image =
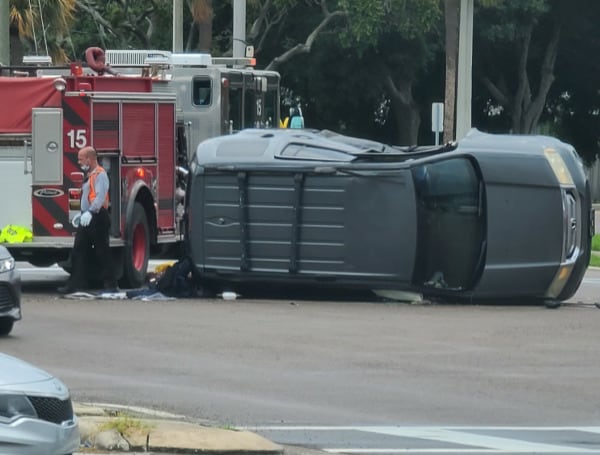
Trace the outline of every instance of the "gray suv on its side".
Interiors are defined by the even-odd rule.
[[[555,303],[573,297],[589,264],[594,217],[589,183],[581,160],[572,146],[551,137],[487,134],[474,130],[459,142],[433,147],[398,147],[324,131],[282,130],[249,130],[205,141],[199,145],[190,167],[187,207],[187,235],[192,259],[203,281],[289,283],[417,292],[427,296],[454,299],[484,299]]]

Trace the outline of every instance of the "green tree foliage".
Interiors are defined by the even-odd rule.
[[[10,10],[11,56],[12,64],[20,64],[24,52],[40,55],[50,55],[55,63],[62,63],[68,61],[67,52],[63,49],[68,48],[68,34],[75,15],[76,0],[45,0],[37,2],[33,2],[26,0],[10,0],[9,4]]]
[[[166,0],[107,0],[103,1],[89,0],[77,0],[78,7],[77,20],[71,32],[74,49],[74,59],[81,59],[86,47],[97,46],[107,49],[147,49],[151,48],[170,49],[172,40],[172,1]]]
[[[600,12],[600,3],[593,0],[582,0],[575,3],[564,0],[480,0],[475,14],[474,74],[474,102],[473,121],[477,127],[488,130],[529,134],[539,132],[555,135],[575,145],[589,162],[598,154],[599,126],[599,95],[596,75],[599,66],[591,56],[597,55],[600,44],[600,30],[597,22]]]
[[[600,156],[600,84],[597,79],[600,72],[600,61],[597,57],[600,53],[600,29],[598,22],[600,15],[600,2],[593,0],[581,0],[577,5],[577,10],[565,15],[562,38],[556,68],[556,80],[548,97],[545,119],[551,133],[574,145],[587,162],[590,163]]]
[[[322,119],[328,118],[331,108],[323,100],[331,100],[330,94],[339,93],[342,100],[360,100],[360,117],[355,109],[337,109],[338,129],[345,129],[351,134],[356,132],[354,125],[358,124],[361,131],[371,127],[374,131],[381,130],[382,122],[395,131],[393,142],[412,144],[417,142],[421,113],[414,91],[414,87],[440,47],[439,27],[441,22],[440,0],[339,0],[334,2],[316,1],[281,2],[276,6],[272,4],[268,14],[263,12],[254,23],[252,36],[259,44],[259,57],[268,55],[271,61],[266,67],[278,69],[282,73],[284,84],[289,84],[294,92],[307,99],[312,95],[306,91],[308,86],[318,87],[335,83],[336,89],[313,97],[319,104],[306,110],[308,123],[312,112]],[[361,94],[344,95],[356,82],[361,81],[356,88]],[[331,74],[328,81],[313,81],[316,75]],[[343,67],[349,70],[343,74],[339,74]],[[308,59],[301,56],[309,53]],[[303,65],[295,61],[299,58]]]
[[[509,130],[515,133],[531,133],[537,131],[547,97],[555,78],[555,66],[562,29],[563,1],[534,0],[482,0],[476,9],[474,21],[474,66],[475,70],[478,96],[476,103],[483,115],[478,117],[480,121],[486,117],[499,117],[493,120],[501,130]]]
[[[445,67],[443,5],[447,2],[437,0],[247,0],[247,42],[255,47],[259,67],[276,68],[282,75],[283,92],[289,103],[300,98],[308,127],[328,128],[394,143],[432,143],[429,125],[430,102],[443,100]],[[576,9],[568,0],[476,0],[474,28],[474,62],[473,125],[486,131],[549,132],[571,142],[590,160],[598,154],[600,129],[600,95],[596,76],[600,65],[595,57],[600,46],[600,29],[595,18],[600,17],[600,3],[596,0],[578,0]],[[11,31],[29,51],[43,48],[41,21],[43,16],[49,49],[58,60],[81,59],[86,47],[172,49],[172,4],[171,0],[40,0],[42,15],[35,0],[31,10],[28,0],[11,0]],[[209,20],[212,27],[210,49],[214,55],[232,55],[232,1],[186,0],[184,11],[184,43],[189,51],[199,50],[201,22]],[[40,32],[33,38],[34,25]]]

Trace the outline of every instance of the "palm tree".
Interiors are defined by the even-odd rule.
[[[38,55],[50,55],[55,63],[60,64],[65,63],[69,60],[63,48],[68,36],[69,30],[74,17],[74,11],[77,5],[77,0],[9,0],[10,14],[11,54],[11,64],[17,64],[21,62],[24,51],[24,45],[28,45]]]
[[[212,45],[212,29],[213,13],[212,0],[188,0],[188,6],[192,14],[193,21],[186,47],[186,51],[199,50],[199,51],[210,52]],[[197,44],[194,46],[194,41]]]

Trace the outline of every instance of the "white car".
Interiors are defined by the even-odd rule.
[[[50,374],[16,358],[0,353],[0,454],[21,455],[64,455],[73,453],[79,449],[80,441],[77,418],[74,413],[69,391],[64,383]]]
[[[11,331],[15,321],[21,320],[21,277],[19,272],[15,267],[15,261],[9,252],[4,246],[0,245],[0,337],[7,336]]]

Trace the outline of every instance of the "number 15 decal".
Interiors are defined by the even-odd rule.
[[[69,145],[71,149],[77,148],[78,149],[85,147],[87,144],[86,129],[72,129],[67,132],[67,136],[69,137]]]

